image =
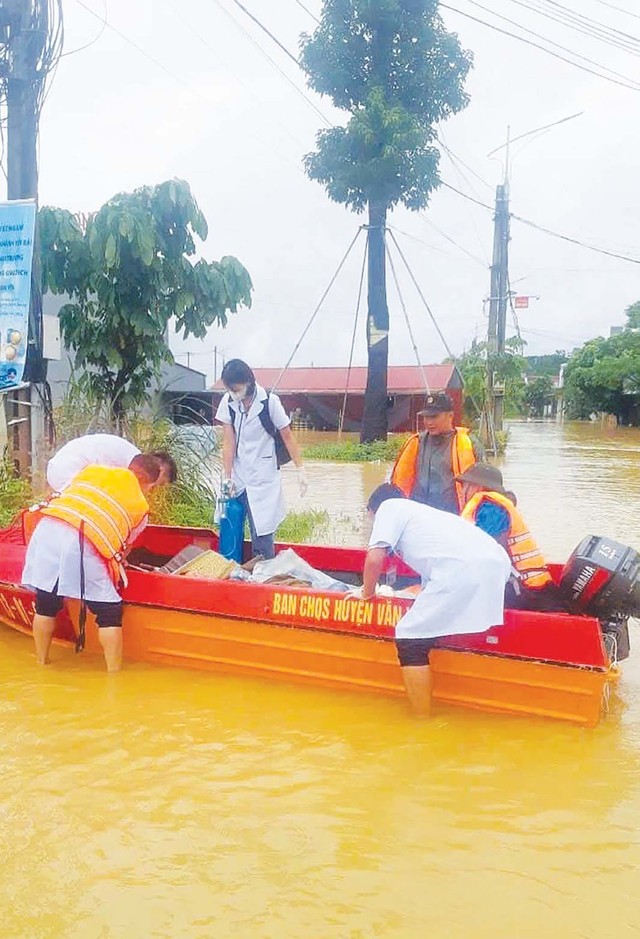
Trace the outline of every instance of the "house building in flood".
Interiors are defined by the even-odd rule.
[[[337,430],[341,412],[345,404],[345,390],[347,394],[343,430],[348,431],[359,431],[361,427],[367,374],[365,367],[318,367],[288,368],[281,377],[276,389],[287,412],[296,420],[314,430]],[[423,408],[426,394],[425,378],[430,392],[446,391],[454,400],[456,424],[462,422],[463,381],[457,367],[451,364],[416,366],[388,366],[388,383],[389,431],[394,432],[414,431],[418,412]],[[273,388],[282,371],[277,368],[255,368],[254,372],[258,383],[267,390]],[[212,388],[213,414],[225,389],[219,380]]]

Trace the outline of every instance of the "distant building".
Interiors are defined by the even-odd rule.
[[[164,408],[171,415],[180,401],[186,410],[190,409],[195,417],[192,423],[210,423],[210,397],[206,390],[206,374],[173,362],[162,364],[160,378],[153,383],[149,390],[150,394],[159,394]],[[56,358],[48,358],[47,379],[50,384],[54,408],[62,403],[74,370],[74,353],[58,344]],[[46,320],[56,318],[61,307],[68,302],[68,298],[46,294],[43,298],[43,311]],[[199,393],[205,393],[206,397],[204,403],[199,397]]]
[[[338,428],[346,390],[348,391],[343,429],[347,431],[357,431],[361,429],[367,374],[366,367],[354,367],[350,371],[345,367],[288,368],[280,379],[276,390],[288,412],[312,429],[321,430],[334,430]],[[430,391],[446,391],[454,401],[455,423],[462,423],[463,381],[458,369],[452,364],[416,366],[388,366],[388,409],[389,430],[393,432],[414,431],[418,412],[423,408],[426,394],[425,377]],[[281,370],[277,368],[253,369],[258,383],[267,390],[273,387],[280,376]],[[212,405],[214,413],[225,389],[219,380],[212,388]]]

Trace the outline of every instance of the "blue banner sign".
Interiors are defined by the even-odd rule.
[[[21,385],[27,351],[30,295],[36,213],[36,206],[33,200],[0,203],[0,391]]]

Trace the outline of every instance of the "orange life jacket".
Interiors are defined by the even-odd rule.
[[[124,573],[122,564],[130,536],[148,515],[149,507],[134,473],[127,469],[92,465],[84,469],[74,477],[69,486],[46,502],[32,508],[25,519],[25,532],[28,538],[42,516],[56,518],[80,530],[81,524],[86,538],[106,562],[114,584],[120,583]]]
[[[410,498],[416,484],[418,475],[418,460],[421,434],[414,434],[406,441],[397,458],[391,474],[391,482],[403,491],[406,497]],[[472,442],[467,428],[461,427],[456,427],[451,446],[451,466],[453,475],[457,476],[476,463]],[[465,506],[462,484],[456,483],[456,489],[459,511]]]
[[[532,536],[518,510],[508,498],[500,493],[486,491],[478,493],[471,498],[462,511],[462,517],[475,523],[477,511],[484,502],[493,502],[507,511],[509,515],[510,526],[507,535],[507,549],[513,565],[518,572],[524,585],[531,589],[539,589],[553,582],[547,569],[544,558],[535,540]]]

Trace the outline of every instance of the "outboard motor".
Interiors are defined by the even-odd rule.
[[[615,639],[617,661],[629,656],[628,616],[640,617],[640,554],[633,549],[605,537],[588,536],[576,547],[563,569],[559,586],[563,597],[568,601],[572,612],[598,617],[604,635]]]

